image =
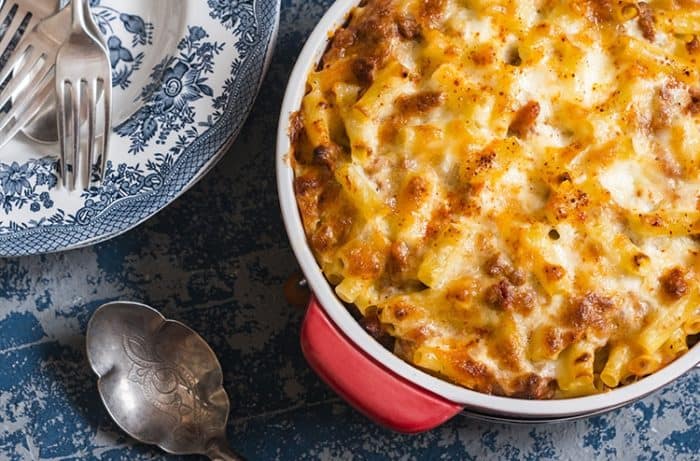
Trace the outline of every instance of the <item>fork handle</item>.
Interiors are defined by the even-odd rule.
[[[71,0],[72,14],[72,25],[74,29],[84,29],[85,27],[84,16],[85,0]]]

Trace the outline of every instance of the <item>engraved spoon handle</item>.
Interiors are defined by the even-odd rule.
[[[236,454],[230,449],[225,441],[221,440],[216,440],[210,445],[208,450],[206,454],[212,461],[246,461],[242,457]]]

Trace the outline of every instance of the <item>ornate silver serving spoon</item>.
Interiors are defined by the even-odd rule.
[[[108,413],[123,430],[135,439],[148,444],[153,444],[172,454],[203,454],[214,460],[237,461],[242,459],[231,451],[225,439],[225,429],[229,411],[229,399],[222,385],[222,370],[214,352],[198,334],[181,323],[166,319],[156,310],[142,304],[117,302],[99,307],[88,324],[86,341],[88,360],[99,377],[98,390]]]

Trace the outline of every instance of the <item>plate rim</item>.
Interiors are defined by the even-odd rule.
[[[281,0],[271,0],[274,16],[269,32],[265,31],[262,33],[269,36],[265,41],[262,68],[257,80],[249,105],[242,113],[240,126],[230,131],[220,148],[203,164],[198,172],[174,194],[153,212],[148,212],[138,220],[112,231],[105,232],[70,244],[62,245],[52,245],[49,238],[46,243],[31,249],[23,248],[17,251],[11,251],[11,245],[18,240],[23,240],[27,235],[43,233],[59,232],[61,226],[40,226],[0,236],[0,258],[17,258],[25,256],[35,256],[52,254],[70,251],[88,247],[110,240],[133,230],[162,212],[202,180],[218,164],[233,145],[250,117],[270,67],[275,50],[279,32],[281,11]],[[95,218],[102,217],[109,214],[109,209],[121,202],[116,202]],[[153,191],[149,193],[125,198],[126,200],[149,195],[157,191]],[[211,132],[206,131],[197,138],[193,140],[191,145]],[[257,16],[259,11],[257,6],[259,2],[255,1]],[[74,223],[67,227],[80,226]],[[91,227],[89,222],[85,227]],[[231,108],[232,103],[226,107]]]

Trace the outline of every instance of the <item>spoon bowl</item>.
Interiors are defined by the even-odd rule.
[[[132,437],[142,442],[155,445],[172,454],[204,454],[215,460],[241,460],[228,447],[224,437],[229,411],[229,399],[222,385],[223,377],[221,367],[214,352],[198,334],[180,322],[168,320],[157,311],[143,304],[116,302],[99,307],[88,324],[86,339],[88,361],[98,377],[98,390],[106,409],[117,424]]]

